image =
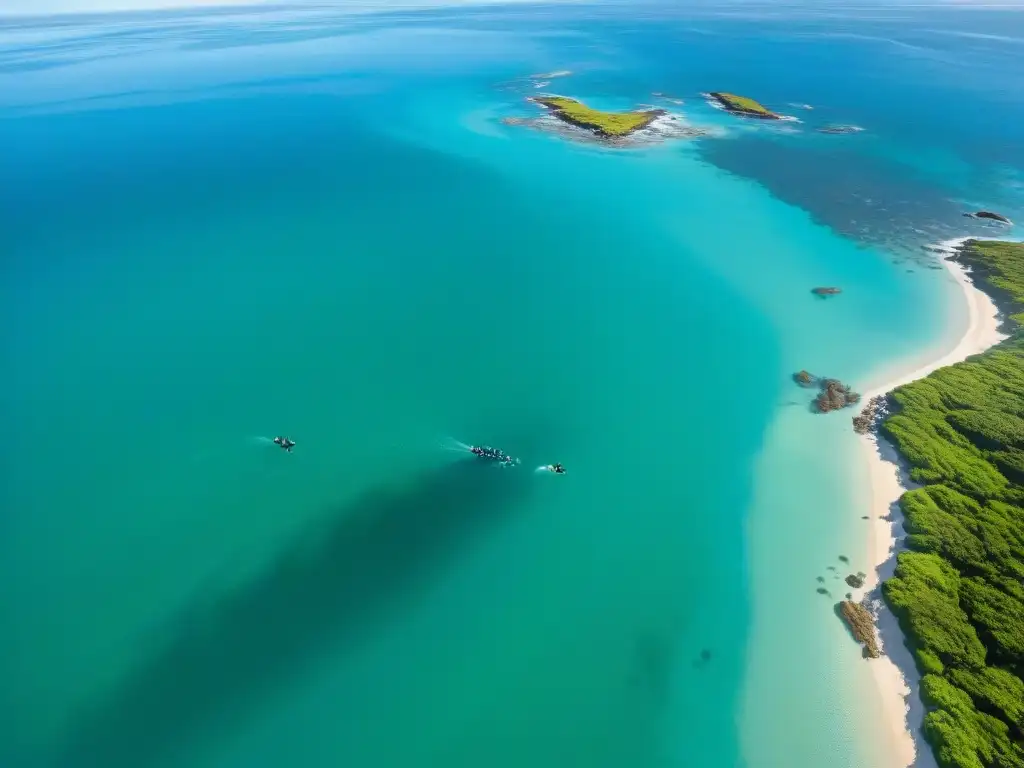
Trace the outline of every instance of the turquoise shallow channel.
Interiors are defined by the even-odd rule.
[[[2,409],[10,439],[0,446],[0,627],[0,765],[30,768],[414,768],[874,767],[872,707],[858,675],[859,653],[814,582],[841,553],[865,567],[848,413],[817,417],[789,375],[802,367],[859,384],[903,358],[925,358],[964,322],[955,284],[920,245],[984,226],[960,218],[960,203],[1022,217],[1022,147],[1002,134],[1024,114],[985,78],[1009,55],[995,43],[955,45],[935,30],[932,58],[889,50],[884,83],[872,39],[898,34],[875,15],[794,24],[781,15],[754,22],[658,6],[450,10],[350,17],[321,9],[192,12],[0,22],[0,231],[4,232]],[[722,131],[710,138],[615,150],[500,122],[533,115],[531,72],[573,71],[547,88],[611,110],[652,102],[652,90],[679,95],[686,120]],[[817,107],[783,129],[739,120],[706,105],[698,93],[719,88],[750,95],[786,113],[791,100]],[[962,107],[922,140],[897,89],[919,93],[952,67],[948,91]],[[457,442],[495,444],[523,461],[504,472],[451,449]],[[817,114],[867,127],[863,137],[815,134]],[[812,63],[826,51],[843,87]],[[934,29],[960,29],[960,19],[935,12]],[[269,443],[279,433],[298,442],[290,456]],[[811,296],[815,285],[843,286],[834,300]],[[557,460],[569,469],[563,478],[534,469]]]

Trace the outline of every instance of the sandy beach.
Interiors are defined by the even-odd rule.
[[[914,486],[894,448],[889,442],[872,433],[859,436],[860,448],[870,471],[864,514],[870,516],[867,559],[871,566],[862,593],[874,604],[884,656],[869,665],[879,693],[880,716],[885,730],[883,737],[891,741],[892,766],[933,767],[936,762],[920,733],[924,713],[919,694],[919,678],[912,656],[905,646],[896,620],[881,598],[880,583],[891,576],[896,566],[896,556],[903,548],[903,518],[897,501],[903,493]],[[956,262],[943,260],[962,289],[967,306],[967,325],[954,345],[934,360],[913,370],[890,374],[891,378],[864,393],[864,402],[912,381],[922,378],[939,368],[954,364],[985,350],[1007,337],[999,331],[999,313],[991,298],[973,285],[967,269]],[[942,242],[939,248],[949,254],[970,237]]]

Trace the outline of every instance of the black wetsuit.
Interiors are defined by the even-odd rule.
[[[291,452],[292,448],[295,446],[295,442],[287,438],[281,437],[274,438],[274,443],[278,445],[287,452]]]

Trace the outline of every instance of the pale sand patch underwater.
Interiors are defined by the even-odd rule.
[[[898,501],[902,494],[915,486],[894,447],[875,431],[859,436],[860,450],[868,469],[866,512],[870,517],[867,541],[868,573],[863,590],[873,605],[884,655],[869,662],[878,694],[882,735],[889,743],[893,766],[927,768],[935,765],[935,760],[921,732],[924,710],[919,691],[920,677],[910,651],[905,647],[897,620],[881,598],[880,584],[894,573],[897,555],[904,550],[903,516]],[[953,261],[943,260],[963,292],[967,310],[967,326],[955,346],[928,363],[910,371],[889,371],[886,382],[872,387],[864,396],[865,401],[928,375],[939,368],[955,364],[984,351],[1007,337],[999,331],[999,312],[992,299],[973,284],[967,268]],[[942,242],[937,250],[950,254],[971,237]]]

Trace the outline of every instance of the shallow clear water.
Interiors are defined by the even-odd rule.
[[[17,443],[4,446],[1,621],[5,630],[2,763],[73,766],[438,765],[778,765],[872,765],[857,654],[813,580],[841,553],[859,570],[863,527],[853,503],[847,416],[814,417],[788,375],[801,368],[858,382],[902,356],[927,354],[961,319],[946,312],[954,287],[915,246],[963,224],[952,198],[1021,210],[1013,145],[989,141],[986,160],[972,150],[1001,121],[936,123],[933,154],[972,173],[929,176],[912,136],[869,80],[850,76],[849,63],[876,61],[856,37],[828,45],[849,86],[832,108],[874,133],[845,137],[793,135],[729,119],[696,94],[721,87],[775,101],[825,101],[808,34],[877,22],[804,20],[799,26],[699,16],[625,21],[613,8],[340,18],[286,12],[129,18],[61,29],[63,41],[29,56],[17,40],[55,30],[5,27],[2,49],[3,222],[10,255],[4,262],[5,351],[4,411]],[[516,77],[561,68],[575,70],[556,90],[610,106],[648,102],[654,89],[681,95],[688,120],[726,127],[724,137],[618,153],[500,124],[501,116],[531,113]],[[443,447],[452,439],[497,445],[524,460],[516,471],[491,470]],[[913,92],[935,60],[894,57],[886,72]],[[958,97],[1012,119],[1021,106],[958,82]],[[908,167],[937,200],[888,213],[907,193]],[[841,205],[864,192],[852,168],[868,168],[876,206]],[[281,432],[299,443],[289,456],[265,442]],[[565,478],[528,471],[552,460],[567,464]],[[808,289],[841,284],[842,297],[821,302]],[[810,171],[797,171],[835,162],[829,184]]]

